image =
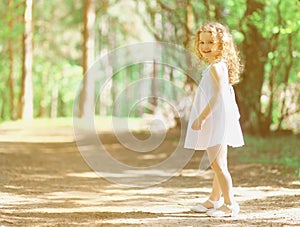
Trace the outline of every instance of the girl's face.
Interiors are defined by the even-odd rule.
[[[219,43],[214,38],[211,33],[212,32],[201,32],[199,35],[199,42],[198,47],[201,54],[206,60],[210,63],[217,59],[221,52]]]

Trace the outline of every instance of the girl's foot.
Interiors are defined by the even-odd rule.
[[[227,204],[224,203],[220,208],[213,210],[209,210],[206,212],[208,216],[217,217],[231,217],[235,216],[239,213],[240,209],[240,208],[238,204],[239,203],[235,203],[231,205]]]
[[[223,203],[223,198],[219,198],[221,199],[217,201],[213,201],[209,199],[203,203],[202,203],[191,208],[191,211],[203,213],[208,212],[208,211],[217,209],[221,207]]]

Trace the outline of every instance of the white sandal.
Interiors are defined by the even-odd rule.
[[[240,207],[239,207],[238,203],[235,203],[231,205],[224,203],[223,206],[227,207],[230,211],[231,212],[226,212],[222,210],[218,209],[212,210],[210,210],[206,212],[208,216],[217,217],[232,217],[236,216],[239,212],[240,211]]]
[[[221,207],[224,201],[224,199],[223,198],[219,198],[221,199],[217,201],[213,201],[209,199],[207,201],[211,203],[213,206],[212,208],[208,208],[201,204],[194,206],[191,208],[191,211],[203,213],[213,210],[217,209]]]

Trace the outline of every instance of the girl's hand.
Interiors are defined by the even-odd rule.
[[[199,118],[196,118],[191,127],[193,130],[201,130],[202,126],[202,125],[204,121],[201,117],[197,117]]]

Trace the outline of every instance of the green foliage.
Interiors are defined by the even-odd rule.
[[[299,12],[300,8],[300,3],[296,0],[291,1],[273,0],[263,1],[253,0],[242,3],[242,1],[236,1],[227,1],[226,9],[230,12],[234,12],[233,16],[229,14],[226,18],[226,22],[232,29],[234,37],[238,44],[250,42],[247,46],[255,48],[257,43],[259,47],[254,53],[258,55],[250,56],[243,56],[246,63],[250,60],[257,59],[257,62],[265,62],[263,74],[259,73],[251,78],[257,77],[258,81],[263,77],[263,85],[259,95],[265,95],[258,107],[260,108],[250,109],[249,113],[249,117],[245,116],[251,125],[260,125],[269,124],[269,118],[271,119],[270,124],[267,128],[271,126],[275,129],[278,127],[284,127],[281,123],[282,119],[288,124],[285,124],[289,129],[292,124],[292,116],[296,115],[295,108],[291,111],[290,107],[295,105],[299,107],[296,100],[291,98],[299,93],[299,89],[293,87],[299,87],[299,76],[298,78],[299,68],[296,62],[299,62],[299,47],[300,34],[299,30],[300,16]],[[255,106],[257,101],[249,97],[243,101],[245,108],[251,106]],[[250,29],[255,28],[258,34],[253,33]],[[247,7],[252,13],[245,14]],[[271,108],[271,116],[268,115],[268,109]],[[247,71],[245,73],[247,77],[251,72]],[[285,117],[289,109],[290,116]],[[287,95],[285,91],[289,91],[291,94]],[[261,6],[260,10],[255,7]],[[267,52],[267,55],[260,55]],[[257,39],[261,36],[262,40]],[[247,85],[254,88],[252,85]]]
[[[294,169],[296,175],[300,168],[300,158],[298,149],[297,149],[300,145],[300,139],[293,135],[287,136],[288,135],[282,136],[273,136],[265,138],[255,136],[245,135],[245,147],[240,148],[236,148],[234,152],[241,153],[241,161],[249,163],[255,163],[270,164],[281,165],[290,168]]]

